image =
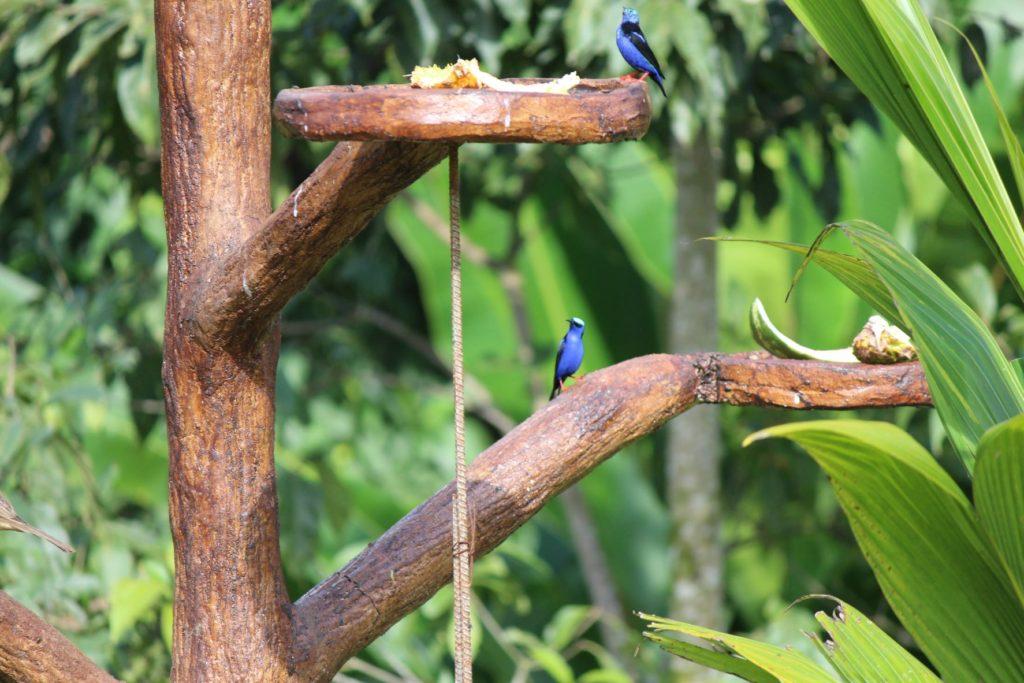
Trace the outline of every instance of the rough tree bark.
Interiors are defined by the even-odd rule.
[[[719,502],[721,441],[717,407],[687,413],[668,425],[666,488],[672,526],[669,563],[673,570],[670,599],[670,613],[673,618],[718,629],[723,628],[723,556],[720,538],[720,506]],[[675,248],[675,273],[669,322],[669,350],[675,354],[717,348],[717,304],[715,252],[708,244],[701,245],[697,240],[714,235],[717,229],[718,213],[715,204],[717,173],[714,150],[707,131],[703,129],[688,143],[673,142],[677,195]],[[675,679],[688,681],[709,680],[712,671],[680,658],[670,658]]]
[[[84,683],[108,683],[115,680],[96,665],[53,627],[49,625],[4,592],[0,591],[0,680],[7,680],[31,683],[50,683],[56,681],[74,681]]]
[[[269,212],[270,119],[268,114],[270,2],[157,0],[155,17],[161,107],[163,192],[168,241],[169,269],[163,372],[170,447],[169,477],[171,526],[175,549],[175,588],[172,680],[182,681],[217,680],[280,680],[286,677],[290,641],[289,605],[280,564],[274,461],[274,385],[279,342],[274,332],[238,352],[201,344],[188,322],[187,312],[197,274],[252,235]]]

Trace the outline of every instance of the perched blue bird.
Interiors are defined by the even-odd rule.
[[[624,7],[621,21],[616,34],[616,44],[625,61],[633,68],[643,73],[640,80],[650,75],[664,95],[667,96],[663,83],[664,76],[659,63],[650,47],[644,34],[639,25],[639,15],[636,10]]]
[[[555,362],[554,381],[550,399],[553,399],[561,393],[564,381],[575,374],[582,364],[584,353],[584,346],[582,338],[584,333],[585,324],[583,320],[574,317],[568,320],[569,328],[559,346]]]

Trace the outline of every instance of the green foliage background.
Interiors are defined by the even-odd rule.
[[[0,534],[0,586],[62,629],[91,656],[125,680],[161,680],[167,672],[172,561],[166,509],[166,448],[160,378],[165,266],[151,1],[145,0],[7,0],[0,10],[0,487],[29,521],[70,538],[79,551],[69,558],[20,534]],[[554,348],[569,314],[588,320],[586,371],[663,348],[671,283],[675,182],[670,146],[706,121],[722,150],[718,203],[729,235],[807,242],[831,219],[857,217],[893,227],[899,240],[943,275],[998,333],[1007,353],[1020,356],[1024,320],[990,255],[933,172],[889,122],[881,119],[832,66],[779,2],[651,0],[637,3],[649,37],[667,69],[671,98],[655,97],[655,124],[643,143],[596,147],[468,146],[463,153],[467,357],[471,454],[498,437],[497,415],[519,422],[545,397]],[[296,597],[343,563],[451,477],[447,250],[438,228],[446,219],[446,178],[441,167],[395,201],[286,311],[278,388],[278,454],[282,539],[288,589]],[[611,38],[621,8],[601,1],[292,0],[274,3],[273,87],[398,81],[415,65],[472,55],[501,75],[617,75],[624,72]],[[752,430],[796,418],[763,410],[722,411],[728,454],[723,466],[726,584],[732,631],[756,631],[762,641],[787,642],[814,623],[808,610],[784,607],[802,594],[827,591],[840,595],[904,641],[819,469],[782,441],[762,442],[740,453],[739,442]],[[502,681],[531,666],[536,680],[624,680],[619,664],[602,648],[564,513],[555,503],[476,567],[476,590],[484,610],[477,666],[482,676]],[[623,605],[648,612],[666,613],[670,574],[662,444],[657,436],[627,449],[582,483]],[[788,305],[783,300],[797,257],[749,245],[692,245],[718,260],[722,350],[749,349],[746,310],[757,295],[782,329],[807,345],[829,347],[848,344],[869,311],[836,281],[812,268]],[[1010,0],[929,2],[926,10],[967,30],[978,45],[1013,124],[1024,115],[1024,46]],[[431,681],[448,668],[451,593],[446,589],[372,646],[362,660],[403,677]],[[273,194],[278,203],[310,172],[329,147],[274,137]],[[1002,148],[995,111],[955,35],[940,28],[990,147]],[[937,422],[922,411],[877,412],[929,442],[955,476],[962,475]],[[647,647],[633,665],[646,678],[659,677],[665,661]]]

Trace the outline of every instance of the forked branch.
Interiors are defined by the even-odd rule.
[[[723,403],[803,409],[844,409],[931,404],[922,369],[917,363],[883,366],[781,360],[758,354],[721,355],[708,353],[683,356],[657,355],[640,357],[589,375],[474,459],[469,469],[469,504],[475,519],[475,552],[478,557],[492,550],[553,498],[627,444],[651,432],[696,403]],[[329,680],[342,664],[440,589],[451,577],[451,484],[404,517],[350,563],[302,597],[294,606],[294,674],[303,680]]]

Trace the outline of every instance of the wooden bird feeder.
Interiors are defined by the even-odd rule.
[[[455,461],[456,483],[452,507],[452,546],[456,651],[454,680],[463,683],[472,681],[470,622],[472,557],[475,553],[471,540],[467,470],[465,455],[465,412],[463,400],[463,372],[458,147],[466,142],[582,144],[637,140],[647,132],[651,116],[651,102],[647,83],[635,80],[583,80],[565,94],[486,88],[418,88],[410,85],[328,86],[288,89],[277,94],[272,113],[286,135],[310,140],[412,143],[431,143],[448,147],[451,227],[452,344],[456,455]],[[525,84],[539,83],[537,79],[514,79],[506,82]],[[297,214],[298,193],[293,195],[296,207],[292,212]]]
[[[651,102],[646,82],[611,79],[585,80],[565,94],[500,91],[486,88],[422,89],[406,85],[330,86],[288,89],[279,93],[274,104],[274,117],[287,136],[312,140],[381,140],[427,142],[555,143],[562,144],[607,143],[641,138],[647,132],[651,116]],[[539,83],[540,79],[507,79],[513,83]]]

